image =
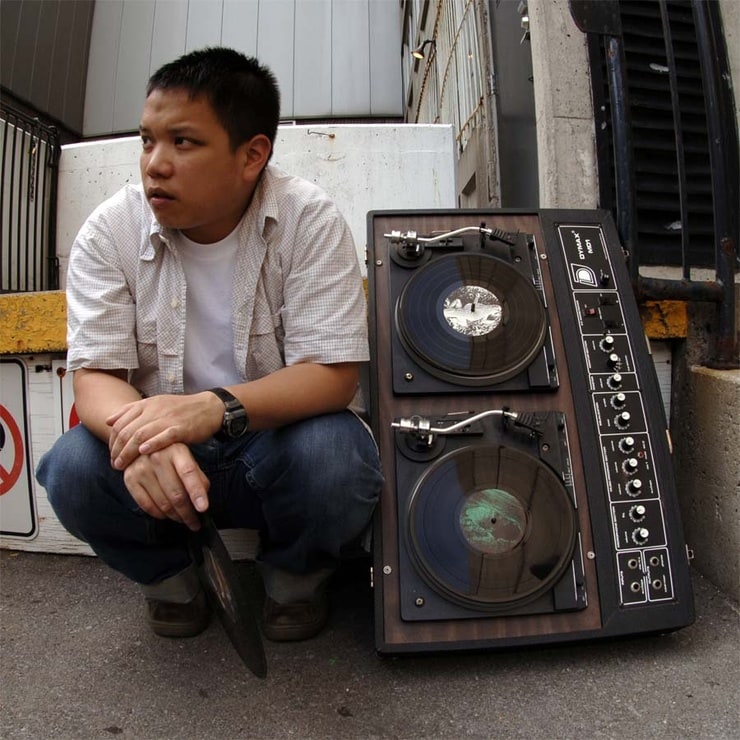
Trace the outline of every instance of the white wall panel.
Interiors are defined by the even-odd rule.
[[[346,218],[353,233],[363,271],[367,211],[382,209],[454,208],[456,204],[455,183],[455,150],[453,130],[449,125],[342,124],[338,125],[283,125],[278,128],[273,163],[285,170],[316,183],[331,195]],[[141,146],[137,137],[127,137],[118,139],[63,146],[59,168],[57,227],[57,251],[60,262],[60,280],[63,288],[71,245],[81,225],[97,205],[125,184],[140,182],[138,162]]]
[[[113,112],[113,131],[127,130],[133,120],[138,121],[145,95],[144,87],[141,82],[149,77],[152,31],[154,23],[155,0],[140,0],[137,2],[124,4],[121,22]]]
[[[257,47],[257,57],[272,70],[279,80],[282,102],[280,115],[284,118],[294,117],[293,101],[294,79],[294,41],[295,15],[294,0],[262,0],[259,9]]]
[[[86,86],[85,107],[83,129],[85,134],[105,134],[113,131],[113,112],[116,83],[117,65],[123,7],[122,3],[100,2],[95,5]]]
[[[398,111],[403,108],[401,74],[401,42],[400,35],[401,23],[400,12],[396,3],[391,3],[398,12],[389,12],[389,3],[371,2],[369,6],[369,49],[370,109],[371,115],[386,116],[398,115]]]
[[[257,51],[258,20],[260,0],[224,0],[221,43],[225,46],[237,49],[250,56],[256,56]]]
[[[330,117],[332,112],[332,4],[331,0],[298,0],[295,9],[295,45],[293,110],[302,116],[311,117]]]
[[[281,114],[284,119],[347,117],[399,116],[403,115],[400,68],[400,18],[396,0],[102,0],[95,5],[85,106],[84,136],[91,137],[137,130],[146,83],[151,73],[184,52],[210,45],[226,45],[256,57],[273,70],[279,82],[283,102]]]
[[[368,0],[346,0],[342,2],[335,2],[333,6],[332,65],[333,116],[351,116],[366,115],[370,113],[369,21]]]
[[[186,36],[188,15],[188,4],[178,0],[156,0],[152,38],[149,70],[147,78],[162,65],[180,56],[185,52],[186,44],[185,40]],[[146,81],[141,86],[143,91]]]
[[[188,0],[188,17],[186,37],[186,52],[206,47],[220,44],[221,38],[223,4],[222,0]]]

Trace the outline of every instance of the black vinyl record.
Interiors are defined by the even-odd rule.
[[[258,624],[251,605],[249,595],[241,581],[232,560],[210,515],[204,513],[201,517],[201,529],[190,535],[190,550],[197,567],[200,580],[206,592],[211,608],[215,611],[235,649],[245,664],[257,677],[264,678],[267,673],[267,664]]]
[[[561,480],[549,466],[536,458],[511,447],[483,444],[468,446],[445,455],[425,471],[412,493],[408,506],[408,550],[420,574],[433,589],[452,601],[483,611],[506,610],[535,599],[553,587],[571,562],[576,540],[577,526],[574,506]]]
[[[487,255],[462,253],[441,256],[418,270],[405,285],[396,305],[396,323],[400,339],[405,347],[420,364],[436,377],[467,385],[475,385],[504,382],[525,369],[539,352],[545,340],[547,328],[545,307],[532,282],[514,267],[503,260]]]

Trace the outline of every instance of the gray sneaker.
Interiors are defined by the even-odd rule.
[[[152,599],[146,599],[147,611],[147,621],[154,633],[160,636],[174,638],[184,638],[196,636],[205,630],[209,623],[211,613],[205,593],[201,590],[192,600],[186,603],[177,603]]]
[[[313,601],[288,604],[279,604],[268,596],[265,601],[263,612],[263,634],[267,639],[278,642],[307,640],[317,635],[326,625],[328,618],[328,598],[325,590],[321,589]]]

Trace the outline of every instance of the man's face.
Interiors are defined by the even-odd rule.
[[[186,90],[165,90],[157,89],[147,97],[142,114],[140,128],[143,149],[140,160],[142,182],[149,204],[162,226],[179,229],[190,239],[199,243],[213,243],[227,236],[239,222],[250,200],[264,163],[256,154],[253,142],[266,137],[255,137],[232,151],[227,133],[216,117],[209,102],[203,96],[191,100]]]

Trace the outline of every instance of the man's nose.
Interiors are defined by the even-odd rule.
[[[172,161],[166,148],[161,145],[155,145],[149,151],[142,153],[142,164],[144,173],[150,177],[169,177],[172,173]]]

